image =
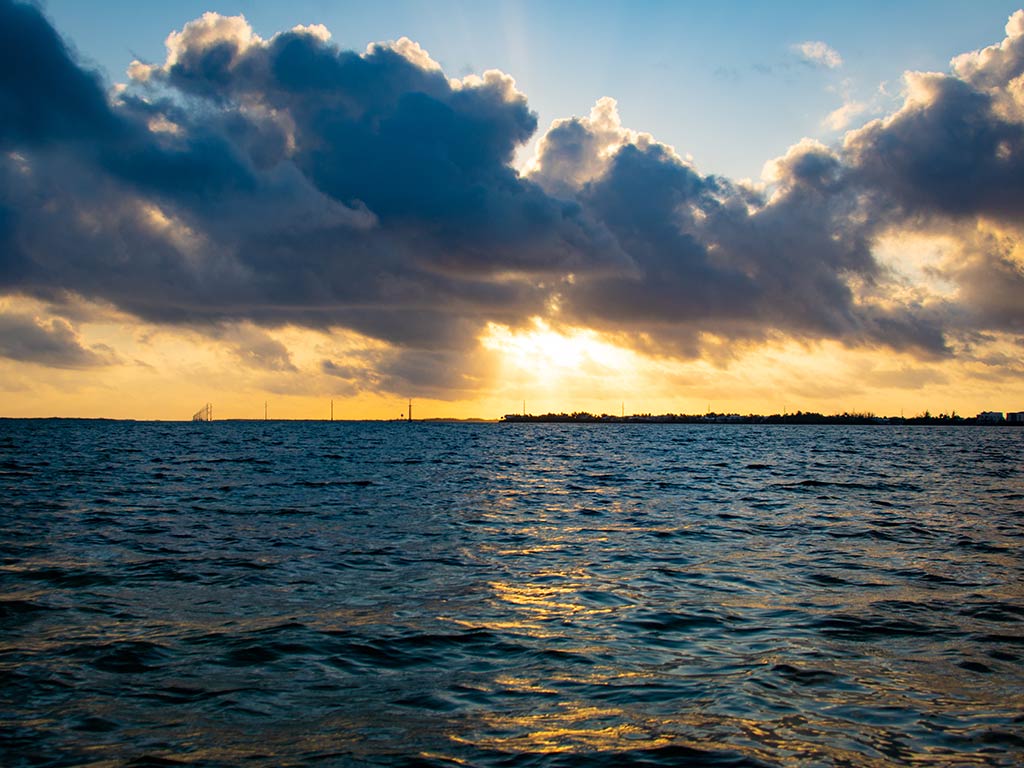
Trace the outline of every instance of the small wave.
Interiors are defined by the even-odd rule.
[[[17,624],[26,624],[54,609],[33,600],[13,598],[0,599],[0,622],[12,628]]]
[[[131,759],[125,764],[129,768],[167,768],[175,766],[187,766],[194,765],[193,761],[189,760],[179,760],[155,755],[145,754]]]
[[[86,716],[75,721],[69,727],[73,730],[89,733],[108,733],[119,729],[121,725],[105,718],[93,716]]]
[[[557,752],[504,752],[488,750],[475,750],[469,763],[498,768],[624,768],[695,768],[706,766],[710,768],[769,768],[771,764],[728,750],[702,749],[681,745],[670,745],[641,749],[628,749],[590,750],[582,748]],[[424,756],[413,758],[389,759],[386,764],[403,768],[450,768],[467,762],[456,753],[450,758],[443,756]]]
[[[226,666],[242,667],[266,664],[288,656],[311,655],[315,653],[312,648],[304,644],[269,641],[255,643],[239,642],[221,657],[220,663]]]
[[[303,480],[294,482],[293,485],[314,489],[323,488],[334,486],[341,487],[345,486],[366,487],[374,485],[373,480],[363,479],[355,479],[353,480],[335,480],[321,481]]]
[[[635,628],[647,632],[682,632],[694,628],[715,627],[723,625],[723,621],[718,617],[706,614],[678,614],[662,612],[643,615],[643,617],[630,619],[619,622],[622,626]]]
[[[253,456],[235,458],[229,457],[220,457],[206,460],[208,464],[241,464],[264,465],[272,465],[272,461]]]
[[[953,546],[985,553],[996,554],[1007,553],[1009,550],[1005,547],[983,541],[976,540],[962,535],[952,542]]]
[[[960,615],[988,621],[1007,623],[1018,623],[1024,620],[1024,607],[1001,602],[990,602],[980,605],[974,605],[963,608],[959,611]]]
[[[136,674],[150,671],[158,667],[169,658],[167,651],[157,644],[145,641],[122,641],[111,644],[103,645],[80,645],[74,651],[75,655],[86,658],[88,663],[98,670],[122,674]]]
[[[804,669],[785,663],[780,663],[772,667],[772,672],[785,679],[803,685],[833,685],[837,677],[836,674],[827,670],[817,669]]]
[[[22,579],[45,582],[61,588],[79,588],[114,584],[115,580],[106,575],[92,571],[67,569],[53,567],[49,568],[29,569],[13,572]]]
[[[893,636],[916,636],[943,635],[937,626],[899,619],[885,619],[855,616],[836,615],[819,619],[813,624],[821,633],[851,640],[870,641],[889,638]]]
[[[606,606],[623,606],[633,604],[633,600],[624,597],[611,591],[589,590],[582,590],[577,593],[580,598],[586,601],[597,605]]]
[[[129,581],[139,582],[158,581],[184,583],[200,581],[201,577],[192,567],[195,563],[172,558],[161,558],[134,562],[126,566]]]
[[[808,575],[807,579],[816,583],[827,586],[844,586],[849,585],[852,583],[845,579],[825,573],[816,572]]]

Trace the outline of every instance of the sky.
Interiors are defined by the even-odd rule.
[[[0,0],[0,415],[184,419],[210,401],[218,418],[325,418],[382,418],[397,418],[412,398],[416,417],[493,417],[510,412],[870,412],[889,415],[1024,409],[1024,11],[1004,2],[804,3],[344,3],[319,0],[155,3]]]

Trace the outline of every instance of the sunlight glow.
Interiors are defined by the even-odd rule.
[[[628,365],[635,354],[604,341],[598,333],[590,329],[573,328],[562,331],[553,330],[548,323],[538,317],[533,317],[531,327],[524,330],[515,330],[503,325],[488,323],[485,334],[480,339],[485,348],[501,353],[506,363],[521,370],[531,372],[540,379],[550,381],[567,373],[596,366],[612,370],[619,370]]]
[[[516,329],[490,322],[480,339],[481,347],[495,354],[500,380],[508,391],[515,391],[536,404],[560,402],[571,404],[595,398],[616,400],[625,393],[635,391],[642,384],[636,373],[643,365],[637,353],[613,344],[596,331],[580,328],[553,329],[544,319],[535,316],[528,327]]]
[[[901,278],[904,285],[903,291],[894,291],[892,300],[907,300],[909,296],[919,301],[931,298],[955,298],[958,289],[954,281],[947,276],[944,268],[949,261],[959,255],[962,249],[960,241],[951,234],[919,232],[907,230],[894,230],[879,238],[873,252],[876,259],[883,265]]]

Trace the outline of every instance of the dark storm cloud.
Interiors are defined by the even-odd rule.
[[[987,217],[1017,222],[1024,211],[1024,81],[1024,10],[1012,15],[1006,26],[1007,37],[997,45],[954,58],[952,74],[907,73],[907,101],[897,113],[883,120],[876,120],[847,136],[843,153],[859,185],[876,197],[880,207],[903,216],[939,215],[956,218]]]
[[[519,178],[509,165],[516,147],[531,137],[537,120],[508,78],[493,72],[472,87],[453,87],[440,70],[423,68],[391,48],[377,46],[363,56],[333,48],[311,34],[291,32],[276,36],[268,45],[251,46],[229,69],[215,68],[216,79],[229,92],[262,101],[277,110],[287,110],[294,123],[296,151],[292,159],[323,193],[348,204],[364,204],[387,230],[404,230],[436,268],[478,272],[498,270],[549,272],[621,258],[611,242],[600,242],[601,229],[582,218],[579,206],[549,198],[535,185]],[[208,69],[189,58],[172,66],[165,75],[170,82],[206,91]]]
[[[59,140],[85,140],[111,136],[117,131],[117,121],[110,112],[102,86],[97,76],[80,68],[73,60],[65,44],[34,6],[3,1],[0,5],[0,116],[0,148],[15,146],[38,145]]]
[[[62,318],[56,318],[40,321],[29,315],[17,313],[0,314],[0,357],[23,362],[35,363],[51,367],[76,369],[114,364],[118,360],[110,348],[104,345],[84,346],[71,324]]]
[[[470,395],[480,387],[487,373],[479,364],[467,359],[463,350],[429,350],[410,348],[396,348],[387,350],[376,350],[349,354],[348,359],[359,364],[337,362],[330,359],[321,360],[321,372],[340,380],[344,392],[353,393],[361,391],[387,391],[401,393],[415,393],[419,396],[443,399]]]
[[[97,76],[82,67],[34,5],[0,1],[0,289],[55,301],[70,294],[109,304],[150,321],[191,325],[234,345],[246,365],[273,371],[294,371],[288,350],[268,336],[225,337],[227,322],[352,329],[395,346],[359,361],[376,387],[454,391],[475,386],[467,355],[487,321],[517,326],[534,314],[626,333],[677,353],[698,355],[704,332],[730,339],[830,338],[852,345],[884,345],[928,357],[950,354],[948,334],[1022,328],[1021,311],[1013,298],[1022,276],[1012,248],[981,249],[949,276],[962,287],[960,303],[920,305],[886,296],[886,274],[871,254],[875,240],[887,229],[936,217],[969,223],[979,216],[1017,223],[1024,206],[1020,33],[1024,15],[1011,20],[1005,45],[957,59],[952,75],[914,75],[911,96],[901,112],[850,134],[841,150],[802,141],[774,163],[773,187],[767,191],[698,172],[669,148],[620,126],[612,99],[600,100],[589,118],[560,121],[543,137],[537,165],[524,178],[509,163],[538,126],[525,98],[502,72],[451,81],[420,47],[404,39],[356,53],[333,46],[322,28],[297,28],[263,41],[242,18],[206,14],[169,37],[166,62],[131,64],[132,85],[111,95]],[[349,381],[343,362],[327,361],[321,371]]]
[[[508,166],[516,147],[534,132],[537,120],[508,77],[494,72],[458,83],[450,82],[416,45],[406,40],[359,55],[330,46],[315,30],[296,30],[262,42],[242,20],[208,14],[174,37],[166,66],[132,65],[138,84],[111,102],[99,97],[98,79],[76,67],[63,44],[33,7],[7,3],[3,12],[23,16],[45,32],[32,41],[76,74],[65,87],[87,91],[98,123],[111,128],[38,147],[24,143],[0,162],[0,210],[14,211],[12,222],[0,224],[21,247],[5,253],[9,288],[46,298],[66,290],[109,302],[150,321],[203,324],[235,319],[271,324],[296,323],[322,328],[340,325],[410,347],[455,349],[471,346],[486,319],[514,323],[543,309],[549,293],[539,283],[570,270],[613,270],[629,261],[601,224],[587,218],[578,203],[552,198]],[[4,98],[28,110],[30,87],[5,88]],[[25,74],[38,51],[8,64]]]
[[[836,155],[817,145],[798,146],[775,165],[780,187],[770,205],[724,179],[701,175],[659,144],[640,148],[629,143],[618,150],[603,173],[580,189],[579,196],[587,210],[603,221],[637,265],[634,274],[579,280],[563,291],[563,310],[581,323],[658,335],[661,343],[681,352],[697,353],[699,334],[710,331],[727,337],[760,338],[779,331],[800,337],[840,339],[852,344],[880,344],[933,356],[948,352],[941,330],[908,308],[895,311],[859,306],[848,282],[852,274],[867,282],[877,278],[880,270],[870,253],[871,229],[858,219],[844,168]],[[573,135],[573,147],[587,143]]]
[[[936,213],[956,217],[989,216],[1012,219],[1024,215],[1024,125],[999,116],[994,96],[953,77],[941,75],[918,75],[913,84],[921,101],[910,104],[888,121],[876,121],[850,136],[845,147],[859,184],[879,196],[883,205],[897,205],[904,216]]]
[[[57,146],[70,147],[80,157],[87,158],[111,175],[132,182],[147,190],[208,195],[223,193],[228,186],[248,184],[246,171],[235,162],[233,149],[218,137],[199,133],[186,142],[160,144],[153,141],[148,131],[125,110],[123,114],[112,110],[99,76],[77,65],[63,40],[34,6],[0,1],[0,132],[0,148],[45,150]]]
[[[19,284],[30,264],[18,245],[15,235],[15,222],[18,216],[13,209],[0,203],[0,291]],[[6,181],[1,169],[0,172],[0,185],[4,185]],[[0,186],[0,200],[7,197],[3,192],[3,186]],[[0,158],[0,169],[4,162]]]

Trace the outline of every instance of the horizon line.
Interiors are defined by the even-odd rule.
[[[848,412],[828,414],[799,410],[794,412],[774,413],[770,414],[711,412],[700,414],[668,413],[661,414],[641,413],[626,415],[598,414],[582,411],[535,414],[509,413],[499,417],[429,417],[410,419],[405,416],[388,418],[271,418],[234,417],[200,422],[288,422],[359,423],[374,422],[385,423],[404,422],[497,423],[626,423],[766,424],[770,425],[791,423],[853,425],[920,425],[924,424],[951,425],[1007,425],[1024,424],[1024,411],[983,411],[974,416],[963,416],[956,413],[933,414],[928,411],[912,416],[882,416],[869,412]],[[64,420],[87,421],[185,423],[194,423],[192,418],[179,419],[88,416],[0,416],[0,421],[57,421]]]

